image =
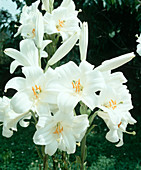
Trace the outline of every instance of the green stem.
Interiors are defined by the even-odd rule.
[[[46,72],[49,66],[48,63],[45,68],[44,72]]]
[[[85,135],[82,140],[81,147],[81,166],[80,170],[84,170],[84,162],[86,158],[86,135]]]
[[[45,154],[45,146],[42,146],[42,150],[41,148],[42,152],[43,160],[43,170],[48,170],[48,156],[49,155]]]
[[[40,68],[41,66],[41,58],[40,53],[40,49],[38,49],[38,62]]]
[[[35,126],[38,122],[38,121],[36,117],[34,112],[32,110],[28,111],[31,112],[34,120],[35,122]]]
[[[35,145],[35,147],[40,158],[43,160],[43,158],[40,152],[38,147]]]

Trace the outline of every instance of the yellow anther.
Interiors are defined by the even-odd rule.
[[[112,100],[110,100],[108,105],[105,106],[108,108],[112,108],[113,110],[117,107],[117,103],[115,99],[115,101],[111,99]]]
[[[65,21],[63,20],[64,21],[59,20],[59,24],[57,25],[56,26],[57,30],[60,31],[61,29],[62,28],[63,28]]]
[[[33,37],[32,38],[36,37],[35,36],[35,30],[34,27],[32,31]]]
[[[58,136],[61,132],[62,134],[63,129],[63,125],[62,127],[60,123],[57,123],[56,130],[52,133],[54,134],[58,134]]]
[[[64,26],[64,21],[60,21],[59,19],[59,26],[62,27]]]
[[[122,123],[121,121],[118,125],[118,129]]]
[[[39,88],[36,84],[34,89],[33,85],[32,88],[32,90],[34,94],[34,97],[35,95],[37,99],[38,97],[41,92],[41,87],[39,85]]]
[[[80,79],[77,81],[72,81],[73,89],[75,89],[75,92],[79,93],[79,92],[83,90],[83,87],[80,83]]]

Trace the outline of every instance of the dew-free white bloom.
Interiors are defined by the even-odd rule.
[[[4,96],[3,98],[0,98],[0,122],[2,122],[3,126],[2,135],[9,138],[10,137],[13,135],[13,131],[17,131],[17,123],[19,122],[22,127],[27,127],[29,124],[29,122],[25,122],[24,119],[29,119],[31,118],[31,114],[29,113],[22,113],[18,114],[13,111],[10,107],[10,99]]]
[[[40,59],[38,55],[39,55],[38,50],[33,41],[29,39],[25,39],[20,42],[20,51],[16,50],[17,49],[9,48],[5,49],[5,54],[14,59],[16,59],[11,63],[10,68],[10,73],[13,73],[15,70],[19,65],[22,66],[36,66],[38,67],[40,62],[39,61]],[[41,51],[41,57],[45,57],[47,56],[46,52]],[[52,41],[50,41],[47,40],[44,45],[43,48]]]
[[[82,139],[85,133],[87,128],[89,125],[88,116],[86,115],[74,116],[72,111],[70,112],[66,109],[64,109],[68,112],[59,111],[53,116],[40,117],[37,126],[37,130],[34,135],[33,139],[35,144],[40,145],[45,145],[45,153],[50,155],[51,156],[55,153],[58,148],[64,151],[67,151],[68,154],[73,153],[75,152],[76,148],[76,142],[80,142]]]
[[[26,112],[30,110],[31,109],[35,109],[35,111],[45,112],[44,111],[44,110],[48,110],[48,114],[50,114],[50,109],[48,103],[48,102],[52,104],[56,104],[55,98],[54,96],[54,100],[50,100],[50,96],[55,94],[55,92],[49,92],[47,88],[49,82],[54,78],[55,78],[55,74],[53,70],[50,67],[46,73],[43,73],[43,71],[41,68],[37,67],[25,67],[21,69],[23,70],[22,71],[25,76],[25,78],[19,77],[11,78],[13,79],[9,80],[5,87],[5,90],[12,88],[18,91],[16,93],[12,98],[11,101],[11,105],[14,111],[18,113]]]
[[[103,112],[99,111],[98,115],[104,120],[109,129],[109,131],[106,135],[106,139],[111,142],[114,143],[118,142],[119,143],[115,145],[118,147],[119,147],[123,145],[124,144],[123,139],[123,133],[131,134],[134,135],[136,134],[135,131],[131,132],[126,131],[127,125],[130,124],[132,125],[136,123],[136,121],[131,115],[129,112],[124,113],[124,115],[121,120],[119,124],[114,124],[111,120],[111,119],[108,114],[106,114]]]
[[[75,10],[75,5],[73,1],[71,0],[68,1],[64,0],[61,5],[56,9],[53,10],[51,14],[47,12],[46,12],[44,16],[45,24],[45,32],[49,34],[60,33],[62,37],[63,41],[65,41],[66,40],[76,32],[80,32],[79,22],[80,22],[78,18],[77,19],[78,11]]]
[[[81,101],[87,105],[92,111],[97,105],[97,94],[96,96],[95,92],[102,89],[104,85],[103,77],[102,77],[100,72],[98,71],[94,71],[93,68],[94,66],[90,64],[86,61],[82,61],[79,66],[79,67],[74,63],[70,61],[70,62],[59,67],[55,69],[59,77],[58,79],[53,81],[49,88],[51,90],[56,90],[54,91],[58,92],[57,103],[58,103],[58,107],[62,107],[66,106],[71,109],[75,107],[79,101]]]
[[[105,122],[110,130],[107,134],[105,138],[111,142],[118,142],[120,139],[120,141],[117,146],[119,146],[123,145],[123,132],[126,132],[127,123],[132,124],[136,123],[136,120],[132,118],[132,117],[129,112],[129,110],[133,108],[131,99],[131,95],[130,95],[128,90],[127,90],[126,86],[123,86],[119,85],[121,86],[116,86],[116,89],[115,86],[113,88],[111,87],[103,89],[102,90],[100,94],[99,100],[99,104],[101,105],[97,106],[101,109],[98,113],[98,114]]]
[[[104,111],[104,112],[108,114],[111,119],[112,122],[116,124],[119,124],[124,114],[125,113],[132,109],[133,107],[131,99],[131,96],[125,85],[116,86],[117,88],[110,86],[112,87],[103,88],[101,91],[99,98],[99,105],[98,107]]]
[[[37,1],[30,6],[29,7],[25,5],[22,10],[22,12],[20,18],[20,23],[22,24],[19,28],[17,33],[14,35],[16,36],[20,34],[22,34],[20,35],[26,38],[33,38],[35,37],[35,33],[36,21],[37,17],[39,14],[40,13],[38,9],[38,6],[40,2],[39,0]]]

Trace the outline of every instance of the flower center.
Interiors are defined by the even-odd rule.
[[[62,28],[63,28],[65,21],[63,20],[64,21],[59,20],[59,24],[57,25],[56,26],[57,30],[60,31],[61,29]]]
[[[38,97],[41,92],[41,87],[39,85],[39,88],[36,84],[34,89],[33,85],[32,87],[32,90],[34,94],[34,95],[37,99]]]
[[[107,105],[105,106],[108,108],[112,108],[113,110],[117,107],[117,103],[115,99],[115,101],[111,99]]]
[[[82,91],[83,89],[83,87],[80,83],[80,78],[78,81],[74,81],[73,79],[72,84],[74,90],[75,88],[75,92],[78,93]]]
[[[36,37],[35,36],[35,29],[32,30],[33,37],[32,38]]]
[[[62,135],[63,127],[60,122],[58,124],[57,122],[56,129],[53,133],[54,134],[58,134],[59,136],[60,132]]]

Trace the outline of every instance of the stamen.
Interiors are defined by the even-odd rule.
[[[109,102],[109,105],[105,105],[105,107],[110,108],[114,109],[113,110],[117,107],[117,103],[115,99],[115,101],[111,99]]]
[[[54,134],[58,134],[59,136],[60,132],[62,134],[63,129],[63,125],[62,127],[60,123],[57,123],[56,130],[52,133]]]
[[[33,37],[32,38],[36,37],[35,36],[35,29],[32,30]]]
[[[32,90],[34,94],[34,97],[35,95],[37,99],[38,97],[41,92],[41,87],[39,85],[39,88],[36,84],[34,89],[33,85],[32,88]]]
[[[83,90],[83,87],[80,83],[80,79],[77,81],[72,80],[74,81],[72,81],[73,89],[75,89],[75,92],[78,93]]]
[[[63,28],[65,21],[63,20],[64,21],[59,20],[59,24],[57,26],[56,24],[56,28],[59,32],[61,29],[62,28]]]
[[[122,123],[121,121],[118,125],[118,129]]]

